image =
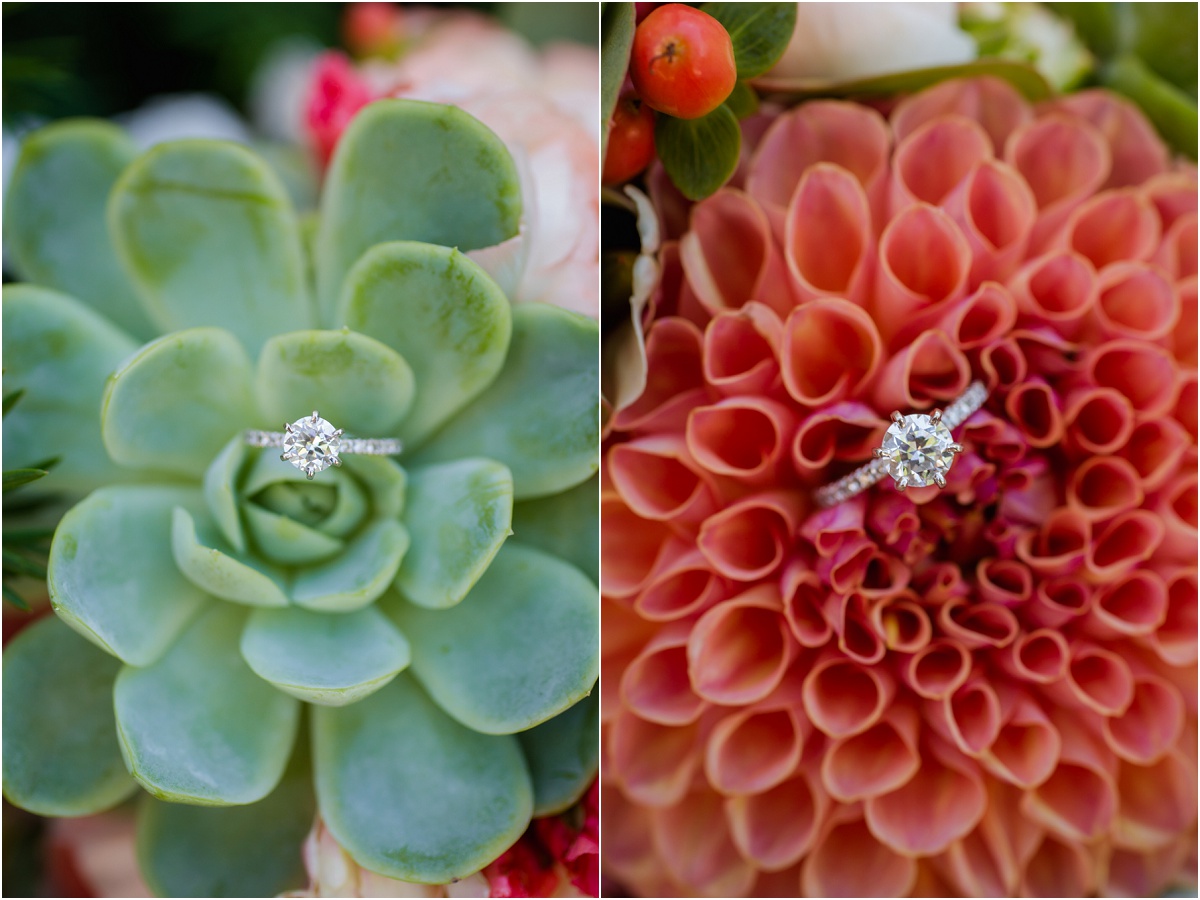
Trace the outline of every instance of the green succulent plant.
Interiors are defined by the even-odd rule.
[[[299,849],[316,811],[359,864],[393,878],[441,884],[482,868],[520,836],[532,817],[569,808],[595,776],[597,761],[598,594],[597,590],[598,328],[592,320],[544,304],[514,305],[465,253],[517,235],[522,203],[514,162],[494,134],[455,107],[388,99],[365,108],[346,131],[327,176],[318,215],[300,218],[270,168],[245,146],[200,140],[163,144],[139,156],[119,128],[79,120],[49,126],[26,141],[5,200],[9,258],[24,279],[2,293],[6,389],[26,392],[4,423],[4,468],[60,455],[52,474],[30,487],[83,497],[60,521],[51,544],[47,579],[55,612],[12,641],[3,658],[3,786],[9,801],[42,815],[86,816],[123,802],[142,787],[137,841],[143,873],[156,892],[194,896],[267,896],[303,881]],[[315,409],[352,435],[404,439],[401,457],[348,456],[310,482],[274,450],[246,445],[245,429],[277,429]]]

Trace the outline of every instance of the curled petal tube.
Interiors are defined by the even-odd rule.
[[[881,717],[895,695],[895,685],[888,673],[878,667],[864,667],[833,651],[825,654],[810,670],[803,683],[802,697],[804,709],[813,725],[830,737],[839,738],[867,730]]]
[[[1113,652],[1098,645],[1083,641],[1076,641],[1072,648],[1065,679],[1047,687],[1047,694],[1061,704],[1071,707],[1089,709],[1103,716],[1119,715],[1125,712],[1133,698],[1133,674],[1125,660]]]
[[[829,813],[829,798],[817,781],[803,773],[760,793],[730,797],[726,802],[726,813],[732,838],[742,854],[767,871],[777,871],[795,864],[808,853],[819,836]]]
[[[827,747],[821,765],[821,782],[830,796],[843,804],[888,793],[902,786],[913,778],[920,766],[919,736],[921,729],[920,715],[908,705],[894,705],[873,725],[863,732],[836,740]]]
[[[1033,579],[1029,567],[1018,560],[989,558],[981,561],[976,567],[977,591],[982,599],[1004,606],[1018,606],[1029,600],[1033,592]]]
[[[1180,307],[1179,297],[1172,285],[1157,267],[1143,263],[1116,263],[1109,266],[1099,276],[1097,301],[1092,314],[1099,334],[1104,339],[1132,337],[1150,341],[1158,341],[1171,333],[1179,319]]]
[[[892,546],[905,535],[910,534],[918,529],[920,521],[915,508],[911,501],[895,492],[881,494],[875,498],[869,509],[867,524],[871,532],[880,538],[885,545]],[[944,574],[946,578],[955,578],[958,573],[957,567],[943,567],[937,571]]]
[[[868,562],[859,590],[862,595],[873,603],[877,600],[894,597],[906,588],[911,577],[911,569],[900,559],[895,556],[876,549]],[[880,637],[886,637],[885,632],[879,631]]]
[[[844,503],[825,509],[818,510],[804,520],[798,532],[799,536],[811,543],[820,556],[832,556],[847,542],[855,542],[864,536],[864,515],[867,504],[866,496],[860,495]]]
[[[1119,757],[1135,765],[1146,766],[1156,763],[1176,744],[1182,733],[1185,716],[1185,707],[1179,691],[1166,681],[1151,674],[1135,679],[1133,700],[1123,715],[1103,718],[1102,731],[1106,744]]]
[[[737,310],[724,311],[713,317],[704,332],[703,371],[705,381],[723,395],[765,394],[777,381],[780,373],[778,355],[783,326],[777,314],[767,306],[751,302]]]
[[[1037,850],[1026,865],[1021,878],[1021,895],[1032,897],[1089,897],[1094,890],[1095,878],[1095,866],[1084,848],[1071,841],[1065,841],[1047,833],[1043,838]]]
[[[1197,661],[1197,575],[1194,567],[1176,573],[1167,579],[1168,606],[1163,622],[1154,633],[1150,643],[1160,658],[1172,666],[1187,666]]]
[[[972,248],[973,256],[969,282],[973,288],[989,280],[998,281],[1008,279],[1026,255],[1037,216],[1036,204],[1026,183],[1012,168],[997,160],[987,160],[979,164],[947,199],[945,206],[962,230]]]
[[[1036,258],[1026,263],[1016,274],[1009,285],[1018,308],[1021,324],[1030,326],[1047,325],[1066,337],[1073,337],[1079,333],[1086,318],[1096,303],[1098,287],[1096,272],[1089,261],[1076,253],[1057,251]]]
[[[1172,414],[1174,419],[1183,426],[1195,442],[1198,434],[1197,413],[1200,408],[1197,395],[1197,373],[1194,371],[1181,374],[1179,383],[1178,396]]]
[[[1061,738],[1059,732],[1038,704],[1028,696],[1021,694],[1012,701],[1010,710],[993,743],[981,756],[981,762],[987,770],[1001,779],[1022,789],[1028,789],[1044,782],[1056,770],[1061,754]]]
[[[838,636],[838,648],[849,658],[866,665],[874,665],[884,658],[887,650],[881,635],[873,629],[867,608],[867,599],[858,591],[848,594],[831,593],[826,600],[825,614]]]
[[[1128,461],[1116,456],[1096,456],[1085,460],[1073,471],[1067,484],[1067,505],[1093,521],[1104,521],[1119,513],[1141,506],[1144,496],[1141,480],[1136,469]]]
[[[882,198],[891,146],[891,132],[887,124],[877,112],[858,104],[836,101],[816,101],[803,104],[777,118],[758,144],[751,162],[746,190],[763,205],[782,237],[784,213],[804,173],[820,163],[831,163],[852,174],[872,197]],[[882,207],[872,206],[882,213]]]
[[[864,808],[871,833],[897,852],[919,855],[930,855],[943,852],[954,842],[964,837],[979,823],[987,808],[987,795],[980,772],[974,763],[931,735],[923,748],[920,767],[914,777],[897,790],[866,800]]]
[[[943,210],[924,204],[914,204],[892,219],[881,235],[877,273],[872,309],[873,317],[883,330],[883,339],[891,346],[899,346],[918,333],[966,293],[971,259],[970,247],[956,224]]]
[[[782,612],[782,603],[777,586],[764,584],[712,608],[696,622],[687,644],[688,665],[693,690],[701,697],[717,704],[739,705],[757,702],[771,693],[780,683],[797,650]]]
[[[977,757],[991,747],[1000,732],[1002,715],[1001,703],[995,690],[985,677],[973,676],[952,694],[938,701],[925,701],[925,718],[934,730],[966,756]]]
[[[826,295],[842,296],[862,306],[867,298],[874,270],[874,239],[869,201],[859,181],[849,172],[835,165],[819,164],[806,171],[786,209],[783,243],[785,259],[800,298],[805,299]]]
[[[652,827],[655,845],[670,874],[693,893],[703,896],[718,897],[742,896],[752,887],[756,873],[755,868],[742,858],[732,840],[724,817],[721,798],[712,792],[705,790],[691,793],[674,806],[655,812]]]
[[[1119,187],[1131,184],[1139,184],[1167,171],[1169,163],[1169,152],[1147,119],[1133,103],[1107,91],[1089,90],[1066,95],[1048,104],[1048,108],[1064,110],[1089,122],[1109,143],[1111,166],[1105,187]]]
[[[988,785],[989,800],[987,811],[975,830],[949,847],[945,854],[935,860],[935,866],[954,886],[941,894],[974,897],[1013,896],[1016,891],[1022,863],[1033,849],[1029,844],[1040,840],[1040,834],[1034,829],[1029,829],[1016,808],[1016,791],[994,781]]]
[[[1078,358],[1081,349],[1079,344],[1067,338],[1049,326],[1023,327],[1019,326],[1011,335],[1019,344],[1032,372],[1036,372],[1045,378],[1070,380],[1071,376],[1076,376],[1078,372]]]
[[[698,768],[700,757],[697,741],[698,729],[696,725],[666,726],[646,721],[626,710],[620,710],[612,722],[608,735],[608,754],[621,785],[627,795],[636,802],[650,807],[665,807],[678,802],[686,793]]]
[[[813,407],[822,406],[850,396],[873,377],[883,357],[882,342],[874,321],[866,311],[841,298],[821,298],[798,307],[788,316],[785,323],[781,354],[781,365],[784,385],[791,397],[804,406]]]
[[[1124,848],[1114,848],[1109,856],[1103,875],[1102,895],[1109,897],[1143,897],[1160,896],[1180,878],[1179,873],[1195,867],[1183,862],[1191,851],[1194,860],[1194,840],[1189,837],[1153,850],[1141,852]]]
[[[1156,211],[1148,199],[1138,192],[1123,190],[1099,194],[1082,204],[1068,219],[1054,244],[1078,253],[1088,259],[1098,269],[1123,260],[1147,260],[1159,246],[1160,224]]]
[[[819,480],[825,477],[826,467],[834,460],[860,460],[866,458],[874,447],[879,446],[888,423],[875,410],[859,402],[846,401],[818,409],[803,420],[797,429],[791,449],[793,465],[802,478],[814,477]]]
[[[827,590],[818,576],[801,561],[797,560],[790,564],[784,572],[781,582],[783,595],[784,615],[793,636],[802,647],[822,647],[829,641],[833,633],[833,629],[825,615],[824,609]]]
[[[1016,302],[1006,287],[992,282],[985,282],[970,296],[949,310],[938,326],[963,350],[972,350],[990,345],[998,341],[1011,331],[1017,320]]]
[[[709,783],[719,792],[726,795],[757,794],[775,787],[792,775],[799,765],[806,740],[811,728],[797,707],[773,708],[768,703],[737,711],[718,722],[708,737],[705,759],[705,768]]]
[[[1021,809],[1026,816],[1055,835],[1072,843],[1091,843],[1106,833],[1112,825],[1118,810],[1117,787],[1114,777],[1115,759],[1107,747],[1074,719],[1058,713],[1053,720],[1062,740],[1059,763],[1045,780],[1026,793],[1021,802]]]
[[[873,835],[866,822],[860,819],[842,822],[827,829],[802,865],[800,886],[804,896],[821,897],[907,897],[917,879],[917,862],[907,855],[896,851]],[[847,860],[854,860],[854,865],[847,865]]]
[[[781,565],[791,544],[803,511],[802,497],[788,491],[773,491],[750,496],[728,506],[705,521],[701,527],[696,544],[717,573],[734,580],[750,582],[767,576]]]
[[[690,628],[687,622],[676,624],[659,632],[626,668],[620,683],[621,698],[627,708],[643,719],[663,725],[686,725],[697,720],[705,707],[705,702],[692,691],[688,674],[687,645]]]
[[[962,685],[970,674],[971,658],[966,648],[956,640],[941,638],[929,643],[906,661],[900,671],[905,683],[922,698],[937,700],[950,695]]]
[[[1142,189],[1154,204],[1159,214],[1164,230],[1171,228],[1180,217],[1198,211],[1196,172],[1188,172],[1182,171],[1165,173],[1154,177],[1142,185]]]
[[[1178,283],[1177,288],[1181,312],[1179,323],[1167,342],[1179,363],[1190,369],[1189,377],[1194,381],[1197,364],[1197,342],[1198,304],[1197,300],[1198,280],[1195,275]]]
[[[873,606],[870,613],[873,628],[882,636],[888,649],[902,653],[914,654],[926,647],[932,638],[932,625],[926,611],[915,599],[915,594],[908,592],[903,595],[887,598]]]
[[[1176,399],[1177,385],[1176,368],[1169,354],[1164,349],[1134,340],[1115,340],[1099,346],[1090,354],[1085,363],[1085,372],[1094,384],[1115,389],[1129,399],[1139,417],[1152,418],[1160,416],[1172,408]]]
[[[649,436],[613,446],[608,455],[607,471],[615,489],[633,512],[646,519],[668,521],[701,521],[715,509],[715,489],[687,452],[684,441],[677,435],[664,435]]]
[[[846,542],[834,552],[817,560],[816,567],[818,575],[827,582],[836,594],[845,594],[861,586],[865,578],[867,570],[875,555],[875,546],[871,541],[864,539]]]
[[[692,542],[674,538],[665,544],[653,569],[644,582],[634,601],[634,609],[648,621],[668,621],[684,618],[708,608],[725,595],[726,588],[723,579],[713,571],[708,561]]]
[[[1065,431],[1061,408],[1061,402],[1051,387],[1039,376],[1014,387],[1005,399],[1005,408],[1011,420],[1022,433],[1030,446],[1041,448],[1057,445],[1062,441]]]
[[[1196,559],[1197,535],[1197,475],[1194,468],[1191,474],[1171,482],[1160,492],[1154,505],[1165,528],[1165,534],[1160,549],[1160,556],[1168,560],[1184,563]]]
[[[605,527],[602,531],[601,546],[602,589],[606,595],[619,598],[632,596],[641,588],[651,573],[663,545],[671,534],[663,524],[642,518],[635,514],[615,493],[602,497],[601,510]]]
[[[696,407],[687,418],[686,439],[691,458],[708,472],[737,479],[746,484],[761,484],[775,480],[790,448],[796,427],[796,415],[784,404],[761,397],[736,397],[726,399],[710,406]]]
[[[966,117],[951,115],[926,122],[898,142],[893,156],[890,207],[893,216],[915,201],[938,206],[963,182],[977,165],[993,158],[991,139],[977,123]]]
[[[903,409],[925,409],[939,402],[949,402],[961,395],[971,382],[971,367],[965,356],[945,333],[939,330],[929,330],[923,332],[906,348],[891,358],[882,369],[874,393],[877,404],[882,408]]]
[[[662,864],[656,855],[651,829],[651,822],[644,810],[629,800],[617,786],[602,780],[600,790],[603,813],[600,824],[602,841],[604,846],[604,871],[626,883],[655,887],[654,894],[667,896],[669,880],[662,873]]]
[[[688,281],[700,303],[712,314],[724,309],[739,308],[748,302],[761,302],[783,315],[792,307],[797,299],[793,294],[785,263],[776,245],[765,213],[751,196],[732,188],[725,188],[695,206],[692,212],[689,231],[680,240],[681,261]]]
[[[967,80],[949,80],[903,100],[891,117],[893,129],[898,140],[902,140],[925,123],[945,115],[961,115],[977,121],[991,138],[995,150],[998,154],[1005,146],[1013,132],[1032,118],[1032,111],[1028,103],[1007,81],[989,76]]]
[[[1114,519],[1101,531],[1095,541],[1089,545],[1085,568],[1086,575],[1097,584],[1116,578],[1152,556],[1165,537],[1166,529],[1160,517],[1144,510],[1133,510]]]
[[[1184,215],[1174,222],[1167,231],[1154,260],[1173,280],[1178,281],[1194,277],[1197,273],[1197,246],[1200,241],[1198,237],[1198,218],[1195,211]]]
[[[993,602],[969,602],[963,598],[945,603],[938,612],[937,621],[943,633],[962,646],[972,649],[988,646],[993,647],[1005,647],[1014,640],[1020,629],[1015,614],[1006,606]]]
[[[1118,391],[1112,388],[1087,387],[1073,393],[1067,399],[1064,414],[1068,441],[1089,454],[1110,454],[1124,447],[1134,433],[1134,410],[1128,399]]]
[[[1009,646],[997,652],[993,658],[1012,678],[1026,683],[1046,684],[1058,681],[1065,675],[1070,657],[1070,650],[1066,640],[1060,632],[1051,627],[1042,627],[1022,634]]]
[[[1028,369],[1027,361],[1018,343],[1013,338],[1006,338],[983,348],[980,355],[980,367],[984,373],[989,391],[1001,392],[1025,380]]]
[[[1125,846],[1140,850],[1150,850],[1164,846],[1196,821],[1196,783],[1194,763],[1190,764],[1179,750],[1172,750],[1156,762],[1145,766],[1126,762],[1120,766],[1118,785],[1121,801],[1115,827],[1115,840]]]
[[[682,404],[685,410],[695,406],[694,393],[703,389],[703,335],[694,324],[684,318],[670,317],[657,320],[649,329],[646,337],[647,383],[644,391],[633,404],[619,411],[614,419],[614,428],[631,431],[653,423],[662,429],[677,415],[674,411]]]

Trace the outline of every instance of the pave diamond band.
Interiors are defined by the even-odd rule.
[[[887,475],[891,475],[898,490],[935,484],[940,488],[945,485],[945,476],[962,446],[953,440],[950,432],[981,408],[987,397],[987,390],[980,381],[971,383],[965,392],[944,410],[935,410],[929,414],[913,414],[906,416],[897,411],[892,414],[892,423],[885,434],[881,446],[874,451],[875,459],[846,476],[818,489],[813,496],[817,505],[825,509],[846,501],[882,480]]]
[[[280,459],[291,464],[302,471],[309,480],[329,466],[341,466],[341,454],[392,455],[400,453],[403,448],[403,441],[392,438],[348,438],[314,410],[311,415],[286,424],[284,433],[249,429],[243,434],[247,444],[258,447],[279,447],[283,449]]]

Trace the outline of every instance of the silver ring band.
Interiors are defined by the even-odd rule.
[[[399,439],[389,438],[377,439],[369,438],[365,439],[342,437],[340,441],[339,454],[393,455],[398,454],[403,450],[403,442]],[[283,432],[273,432],[258,430],[248,430],[244,433],[246,444],[257,447],[283,447],[287,434]]]
[[[848,475],[818,489],[813,496],[817,505],[822,508],[828,508],[848,500],[876,484],[891,473],[890,469],[894,464],[894,458],[887,455],[888,451],[881,447],[876,450],[876,458]],[[888,433],[911,418],[928,419],[935,426],[939,421],[949,431],[959,426],[982,407],[988,396],[987,389],[981,381],[973,381],[964,393],[942,411],[935,410],[931,416],[906,417],[897,412],[892,414],[893,424]],[[957,444],[947,444],[945,449],[949,459],[963,448]],[[903,490],[909,485],[897,479],[897,488]],[[938,481],[939,487],[945,482],[942,478]]]
[[[394,438],[346,438],[341,430],[322,418],[315,409],[311,415],[286,424],[284,433],[259,430],[247,430],[244,434],[245,443],[257,447],[281,447],[284,451],[280,457],[281,461],[289,463],[304,473],[309,480],[328,467],[341,467],[341,454],[392,455],[400,453],[403,448],[402,440]]]

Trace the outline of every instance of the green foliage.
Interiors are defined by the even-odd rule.
[[[606,150],[609,124],[625,79],[631,52],[635,28],[635,4],[626,2],[603,2],[601,6],[601,112],[602,158]]]
[[[741,131],[736,117],[727,105],[723,105],[702,118],[686,120],[660,115],[656,121],[655,138],[658,155],[668,175],[683,194],[691,200],[700,200],[714,193],[731,177],[737,166],[741,143]]]
[[[789,3],[708,2],[699,7],[720,22],[730,34],[733,46],[738,78],[749,79],[764,74],[781,58],[793,35],[797,19],[796,5]]]

